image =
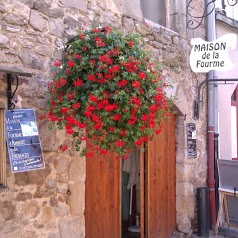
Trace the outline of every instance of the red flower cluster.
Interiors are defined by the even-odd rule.
[[[140,146],[152,139],[154,135],[161,133],[161,123],[164,117],[170,115],[169,101],[166,97],[163,88],[170,86],[163,81],[160,72],[147,55],[146,51],[142,50],[143,46],[139,37],[133,34],[125,36],[108,26],[104,28],[97,27],[91,31],[83,31],[76,40],[70,43],[70,46],[66,49],[65,62],[55,62],[55,65],[61,69],[54,79],[53,83],[49,84],[49,92],[50,98],[47,116],[49,120],[56,124],[59,129],[63,128],[68,135],[72,135],[76,140],[75,145],[77,150],[88,157],[93,156],[96,152],[106,156],[110,150],[115,151],[120,158],[126,159],[133,145]],[[87,150],[82,150],[80,146],[82,142],[89,138],[93,138],[92,143],[87,142]],[[68,146],[63,145],[61,148],[62,151],[68,150]]]

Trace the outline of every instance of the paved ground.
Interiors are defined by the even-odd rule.
[[[218,235],[214,235],[216,234],[212,231],[210,231],[209,238],[238,238],[238,229],[232,228],[226,228],[222,227],[224,228],[219,228],[219,232]],[[184,234],[177,231],[175,232],[171,238],[208,238],[208,236],[205,237],[199,236],[195,233],[192,232],[192,229],[191,232],[188,234]]]

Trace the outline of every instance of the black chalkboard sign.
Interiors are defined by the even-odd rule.
[[[10,110],[6,111],[6,137],[11,167],[13,173],[22,172],[40,169],[45,168],[44,160],[40,142],[36,120],[35,113],[34,109],[19,109],[15,110]]]
[[[187,123],[187,144],[188,158],[197,158],[197,154],[196,141],[196,127],[195,123]]]

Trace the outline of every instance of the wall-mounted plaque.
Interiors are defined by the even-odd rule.
[[[20,172],[35,170],[45,168],[44,160],[36,121],[35,112],[33,109],[19,109],[15,110],[8,110],[6,113],[6,137],[8,150],[11,167],[13,173]]]
[[[187,123],[187,144],[188,158],[197,158],[196,140],[196,127],[195,123]]]

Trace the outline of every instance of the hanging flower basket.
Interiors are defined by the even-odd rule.
[[[168,86],[163,80],[157,65],[151,61],[151,57],[144,48],[143,40],[137,35],[133,34],[123,36],[119,31],[107,26],[105,28],[97,27],[90,31],[84,30],[66,45],[62,62],[55,62],[55,65],[59,67],[59,71],[51,84],[49,84],[49,100],[47,117],[56,125],[58,129],[63,129],[75,139],[75,146],[77,151],[82,155],[91,156],[95,153],[107,154],[110,150],[117,153],[119,158],[126,158],[134,144],[140,146],[161,132],[161,123],[164,118],[170,115],[169,102],[165,95],[163,88]],[[90,150],[81,149],[80,144],[88,138],[92,138],[93,143],[90,147]],[[61,149],[66,150],[67,146],[62,145]]]

